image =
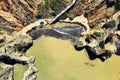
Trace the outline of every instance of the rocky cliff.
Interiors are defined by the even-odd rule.
[[[2,25],[2,26],[7,28],[11,30],[14,29],[18,29],[23,27],[29,24],[30,23],[35,21],[36,19],[34,15],[35,15],[36,5],[36,1],[38,0],[1,0],[0,3],[0,25]]]
[[[0,63],[0,79],[3,80],[14,80],[14,76],[13,78],[14,73],[14,69],[13,65],[18,64],[24,65],[28,65],[28,69],[24,74],[23,80],[36,80],[36,72],[38,71],[35,66],[34,63],[35,59],[33,56],[29,57],[26,57],[26,52],[33,44],[33,40],[30,35],[26,33],[28,28],[26,27],[29,27],[31,31],[32,31],[30,27],[35,27],[34,24],[34,23],[37,19],[38,18],[52,18],[56,15],[72,1],[70,0],[0,0]],[[120,24],[119,21],[120,17],[119,16],[119,7],[116,6],[120,1],[118,0],[118,2],[116,3],[117,0],[77,0],[76,4],[66,13],[60,18],[62,19],[69,18],[68,20],[64,20],[60,22],[54,23],[56,24],[42,26],[40,27],[50,28],[58,27],[71,26],[79,26],[86,27],[87,26],[93,29],[92,31],[101,27],[107,22],[112,21],[110,20],[115,20],[117,24]],[[84,21],[83,17],[80,18],[76,16],[78,16],[82,15],[82,13],[85,19]],[[35,29],[38,29],[39,27],[38,28]]]
[[[38,69],[34,68],[34,57],[26,58],[28,57],[23,56],[23,54],[18,54],[21,53],[20,50],[20,49],[24,47],[21,45],[19,45],[21,42],[24,37],[25,39],[25,36],[17,36],[13,34],[16,34],[24,27],[32,22],[33,22],[37,19],[35,17],[37,2],[37,0],[0,0],[0,44],[1,48],[0,49],[1,51],[0,56],[1,54],[0,59],[1,63],[0,64],[0,79],[3,80],[13,80],[14,78],[14,69],[13,65],[17,63],[23,65],[27,65],[29,66],[28,71],[27,70],[23,79],[26,80],[34,80],[36,78],[34,74],[35,72],[36,74],[37,70]],[[27,48],[32,45],[32,42],[29,43],[31,44],[25,46],[23,51],[22,52],[22,53],[25,52],[25,47]],[[12,46],[15,45],[16,45],[19,52]],[[28,42],[30,41],[29,39],[25,41],[27,42],[28,40]]]

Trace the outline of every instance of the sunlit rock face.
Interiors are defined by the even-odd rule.
[[[61,3],[54,2],[54,0],[0,0],[0,58],[1,64],[0,66],[4,69],[0,71],[3,73],[8,72],[9,75],[5,76],[6,75],[1,74],[0,78],[4,80],[9,80],[7,79],[13,80],[13,65],[19,64],[28,66],[28,69],[24,74],[23,80],[35,80],[36,78],[36,74],[37,70],[34,64],[35,59],[33,56],[29,57],[26,57],[26,53],[33,45],[34,40],[38,39],[39,37],[44,36],[54,37],[58,39],[69,40],[73,43],[74,48],[78,51],[81,51],[82,49],[86,49],[86,53],[87,52],[90,59],[91,60],[99,59],[104,62],[106,59],[110,58],[112,53],[113,54],[120,55],[119,52],[119,44],[120,46],[119,39],[120,35],[119,30],[119,18],[118,20],[119,15],[120,15],[118,10],[119,8],[118,6],[116,11],[116,4],[119,5],[113,0],[77,0],[76,4],[64,15],[69,18],[69,22],[64,22],[64,20],[55,24],[49,25],[49,24],[44,26],[42,25],[37,27],[33,24],[36,20],[37,15],[36,13],[40,11],[38,10],[44,10],[41,12],[47,12],[43,15],[39,15],[42,16],[38,18],[52,18],[57,14],[54,15],[54,13],[58,13],[57,10],[59,10],[59,11],[71,2],[71,0],[61,0],[57,1]],[[90,28],[88,32],[86,32],[85,27],[86,29],[86,25],[83,24],[85,23],[83,20],[83,23],[78,20],[82,20],[84,19],[73,18],[82,14],[87,20],[87,25]],[[23,30],[23,33],[22,31],[23,27],[28,26],[26,26],[30,24],[33,23],[30,27],[34,27],[32,26],[34,25],[35,29],[31,29],[29,34],[26,34],[27,30]],[[74,22],[71,21],[77,21],[76,25],[73,26]],[[39,6],[43,6],[41,7],[37,7],[37,3]],[[7,69],[8,67],[9,71],[5,69]],[[96,34],[96,33],[100,33],[101,34]],[[111,28],[108,27],[111,26]],[[117,26],[117,31],[116,29]]]
[[[16,0],[1,0],[0,3],[0,17],[1,15],[0,20],[0,25],[5,27],[9,29],[14,28],[14,29],[18,29],[18,30],[25,26],[26,25],[27,25],[32,22],[34,22],[36,20],[34,14],[35,16],[36,5],[36,1],[38,0],[32,0],[34,1],[30,0],[32,1],[26,0],[20,0],[22,1]]]
[[[29,69],[34,68],[34,57],[26,57],[24,56],[26,51],[30,48],[33,44],[32,40],[30,36],[23,36],[17,35],[17,32],[21,30],[24,27],[32,22],[34,22],[36,20],[35,16],[36,10],[37,0],[0,0],[0,62],[1,60],[0,67],[2,68],[0,72],[1,73],[0,78],[2,80],[13,80],[14,78],[14,69],[13,65],[17,64],[26,65],[31,64]],[[36,68],[31,71],[32,70],[27,70],[33,72],[34,70],[35,74],[37,72]],[[27,77],[28,73],[26,73],[24,77]],[[35,77],[34,75],[34,77],[33,80]],[[25,79],[26,80],[29,78]],[[32,76],[31,77],[32,79]]]

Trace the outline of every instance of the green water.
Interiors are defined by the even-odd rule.
[[[84,50],[80,52],[75,51],[72,45],[69,41],[52,38],[48,37],[49,38],[44,38],[36,42],[35,43],[33,47],[27,52],[27,56],[34,56],[36,59],[36,63],[35,61],[36,66],[39,70],[38,74],[37,75],[37,80],[97,80],[120,80],[120,57],[118,56],[111,56],[113,57],[109,59],[104,62],[104,63],[97,59],[98,60],[91,61],[89,60],[87,55]],[[19,74],[19,71],[16,72],[16,73],[18,72]],[[21,73],[20,77],[22,75]],[[23,68],[25,67],[20,67]],[[17,74],[15,75],[18,76]],[[14,79],[17,80],[19,79]]]
[[[14,80],[22,80],[24,75],[24,73],[27,69],[27,66],[23,66],[23,65],[18,64],[14,66]]]

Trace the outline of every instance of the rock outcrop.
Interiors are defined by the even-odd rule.
[[[35,17],[36,3],[37,0],[19,0],[21,1],[17,0],[1,0],[0,3],[0,25],[2,25],[7,28],[12,30],[13,29],[20,29],[25,26],[32,22],[33,22],[37,19]]]
[[[35,28],[34,30],[42,28],[53,28],[53,30],[51,31],[55,31],[54,27],[55,28],[58,28],[68,26],[81,26],[85,28],[91,27],[87,34],[83,34],[85,35],[85,38],[91,38],[89,34],[93,34],[95,32],[105,32],[103,28],[102,31],[100,28],[108,22],[114,20],[118,24],[120,24],[120,20],[119,15],[120,17],[120,13],[115,7],[116,5],[115,0],[77,0],[76,4],[73,6],[72,10],[70,10],[65,14],[69,19],[65,21],[66,20],[63,20],[60,22],[50,25],[49,24],[44,26],[38,27],[36,29],[36,25],[34,25],[36,22],[36,13],[40,11],[38,10],[43,10],[43,12],[49,12],[42,15],[42,18],[47,17],[51,18],[54,17],[54,13],[58,13],[57,10],[62,10],[63,6],[64,6],[70,3],[71,0],[58,0],[60,1],[59,8],[57,8],[58,4],[54,6],[53,5],[58,1],[56,1],[52,3],[53,0],[8,0],[0,0],[0,79],[3,80],[14,80],[14,76],[13,78],[14,72],[14,66],[12,65],[19,64],[24,65],[28,65],[28,69],[24,74],[23,80],[36,80],[36,72],[38,71],[35,66],[34,61],[35,63],[35,59],[33,56],[29,57],[26,57],[26,52],[33,44],[33,40],[29,34],[26,33],[29,32],[34,31],[31,29]],[[81,16],[87,17],[84,19],[86,20],[80,21],[84,17],[80,18],[75,16],[80,16],[81,14],[85,14]],[[112,30],[107,30],[109,31],[103,35],[105,35],[109,33],[110,32],[112,32]],[[41,9],[37,9],[37,5],[41,6],[39,8]],[[92,43],[88,45],[93,45]],[[62,8],[60,5],[63,5]],[[101,40],[101,37],[98,39]],[[47,4],[48,2],[49,4],[48,6]],[[118,32],[117,32],[118,34],[120,33]],[[86,41],[89,42],[89,40]],[[42,12],[40,13],[43,14]]]
[[[0,80],[14,80],[14,69],[13,65],[18,64],[24,65],[28,65],[28,73],[25,73],[23,80],[34,80],[35,78],[35,74],[37,71],[37,70],[34,65],[34,57],[25,57],[25,53],[32,45],[32,39],[24,35],[20,36],[20,33],[18,36],[19,31],[24,27],[32,22],[35,22],[36,20],[35,16],[37,3],[37,0],[0,0],[0,69]],[[33,78],[32,76],[33,74]]]

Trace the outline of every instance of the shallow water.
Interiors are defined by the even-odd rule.
[[[22,80],[24,75],[24,73],[27,69],[29,67],[25,66],[24,66],[20,64],[16,64],[14,67],[14,80]]]
[[[84,50],[80,52],[76,51],[75,50],[70,42],[66,40],[56,39],[57,38],[46,37],[48,38],[43,38],[36,42],[34,45],[27,53],[28,56],[35,56],[36,60],[36,66],[39,70],[37,77],[38,77],[37,80],[97,80],[120,80],[120,57],[118,56],[113,55],[112,57],[104,62],[101,62],[101,61],[97,59],[93,61],[90,61],[87,55]]]

